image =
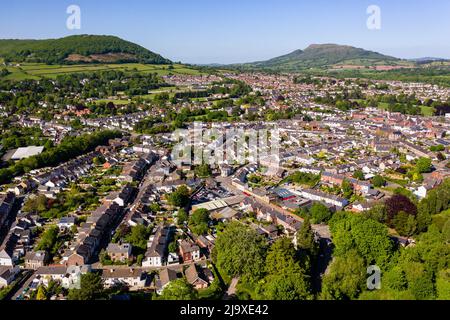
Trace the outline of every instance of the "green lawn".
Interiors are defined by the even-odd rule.
[[[113,102],[116,105],[128,105],[130,103],[129,100],[113,99],[100,99],[102,100],[97,100],[96,103],[97,104]]]
[[[433,116],[435,111],[434,108],[425,106],[421,106],[421,110],[423,115],[426,116]]]
[[[389,106],[389,105],[388,103],[380,102],[378,105],[379,108],[383,110],[387,110]]]
[[[423,116],[433,116],[434,114],[434,108],[425,106],[421,106],[421,111]],[[377,107],[383,110],[387,110],[389,106],[389,104],[388,103],[380,102]]]
[[[8,70],[12,73],[5,79],[14,80],[50,78],[55,78],[59,75],[74,73],[112,70],[125,71],[136,71],[143,74],[156,73],[162,76],[164,75],[175,74],[198,75],[203,74],[199,71],[179,64],[173,64],[173,69],[169,68],[169,65],[151,65],[135,63],[119,64],[91,64],[69,65],[49,65],[38,63],[22,63],[20,66],[8,67]]]

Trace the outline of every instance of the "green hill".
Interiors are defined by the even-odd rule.
[[[6,61],[44,63],[49,64],[99,63],[129,63],[133,62],[151,64],[170,64],[171,61],[136,44],[126,41],[114,36],[90,35],[76,35],[58,39],[36,40],[0,40],[0,57],[3,57]]]
[[[269,69],[283,71],[293,71],[312,68],[324,68],[331,67],[335,65],[352,65],[369,66],[383,64],[401,64],[402,60],[375,52],[349,46],[330,44],[314,44],[303,50],[297,50],[289,54],[271,59],[269,60],[239,65],[239,67],[246,68],[256,68]]]

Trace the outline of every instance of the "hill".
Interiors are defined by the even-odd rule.
[[[314,44],[303,50],[297,50],[291,53],[265,61],[243,64],[238,67],[249,68],[255,68],[268,69],[282,71],[293,71],[312,68],[326,68],[338,65],[370,66],[387,64],[390,65],[397,65],[402,63],[402,60],[375,52],[349,46],[332,44]]]
[[[447,61],[449,60],[444,58],[430,57],[420,57],[422,58],[408,59],[409,61],[418,62],[428,62],[443,61]]]
[[[91,35],[76,35],[58,39],[36,40],[0,40],[0,57],[3,57],[6,61],[54,64],[95,63],[135,63],[158,64],[170,64],[171,61],[138,45],[113,36]]]

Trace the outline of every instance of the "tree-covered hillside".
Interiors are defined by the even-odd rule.
[[[4,58],[6,62],[10,61],[19,62],[35,62],[51,64],[65,64],[85,62],[86,63],[105,62],[114,63],[135,62],[153,64],[169,64],[171,61],[138,45],[113,36],[85,35],[76,35],[58,39],[36,40],[0,40],[0,56]]]

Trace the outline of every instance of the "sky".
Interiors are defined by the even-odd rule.
[[[97,34],[114,35],[141,45],[174,61],[202,64],[217,63],[238,63],[264,60],[288,53],[318,43],[332,43],[350,45],[401,58],[436,57],[450,58],[450,0],[238,0],[128,0],[124,1],[102,0],[0,0],[0,39],[35,39],[56,38],[76,34]],[[69,16],[66,11],[69,5],[78,5],[81,10],[81,30],[69,30],[66,26],[66,21]],[[366,23],[369,17],[366,10],[371,4],[380,7],[381,26],[380,30],[369,30]]]

